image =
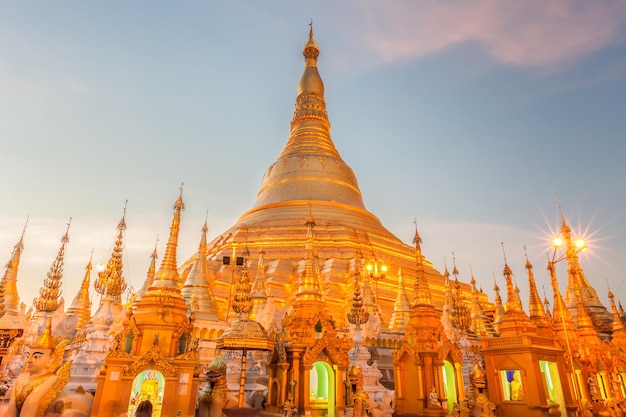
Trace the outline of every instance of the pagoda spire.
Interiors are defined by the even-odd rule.
[[[486,336],[495,336],[497,333],[485,313],[479,297],[479,292],[473,289],[472,291],[473,297],[470,313],[470,325],[469,330],[479,337]]]
[[[60,297],[61,295],[61,290],[60,288],[63,275],[65,246],[69,241],[69,237],[68,235],[71,222],[71,217],[67,224],[67,228],[65,233],[61,239],[61,245],[54,261],[44,281],[44,285],[40,288],[39,295],[34,301],[34,305],[37,311],[50,314],[57,310],[61,303]]]
[[[149,267],[146,274],[146,277],[142,286],[136,295],[135,302],[140,300],[152,284],[154,280],[156,272],[156,261],[158,258],[157,248],[159,239],[157,234],[157,236],[154,249],[150,256],[151,259]]]
[[[302,304],[304,301],[308,305],[314,304],[318,309],[324,309],[324,301],[318,275],[318,271],[315,264],[314,243],[313,227],[316,224],[310,210],[305,224],[307,228],[305,250],[304,269],[302,273],[296,296],[295,306]]]
[[[505,278],[507,287],[507,298],[504,318],[500,327],[501,336],[518,335],[533,333],[536,331],[536,327],[531,321],[523,309],[519,297],[513,284],[512,276],[512,272],[506,260],[506,256],[504,257],[505,265],[503,270],[503,274]],[[503,250],[504,252],[504,246],[502,243]]]
[[[414,299],[413,301],[415,305],[431,305],[431,297],[427,279],[426,278],[424,268],[424,258],[421,251],[421,245],[422,241],[418,233],[417,222],[415,218],[414,222],[415,226],[415,234],[413,240],[415,247],[416,275],[416,279],[414,285]]]
[[[190,310],[194,312],[196,319],[203,319],[213,321],[218,321],[218,311],[217,304],[209,283],[209,270],[207,258],[207,237],[208,227],[206,219],[201,231],[201,237],[196,258],[191,270],[189,273],[181,291]]]
[[[278,204],[283,204],[288,201],[300,206],[300,210],[292,211],[293,221],[304,212],[307,202],[314,204],[318,202],[322,205],[331,200],[340,205],[344,205],[360,213],[366,210],[357,180],[352,170],[342,159],[331,138],[329,121],[324,94],[324,84],[318,70],[318,60],[320,49],[315,41],[311,25],[307,42],[303,45],[304,69],[298,84],[295,108],[290,126],[290,134],[286,144],[276,161],[266,172],[254,206],[250,211],[241,216],[240,220],[250,215],[254,217],[261,215],[260,211],[273,209]]]
[[[614,299],[614,295],[609,288],[608,297],[609,297],[612,311],[612,316],[613,320],[612,325],[612,336],[611,345],[622,348],[626,345],[626,324],[622,320],[620,316],[619,312]]]
[[[182,198],[183,185],[181,184],[179,197],[175,202],[173,206],[173,219],[171,224],[169,237],[167,242],[164,256],[158,271],[155,275],[153,283],[149,288],[148,292],[157,291],[160,289],[166,289],[176,294],[180,295],[180,290],[178,286],[178,282],[179,276],[177,268],[177,251],[178,239],[180,228],[181,213],[185,208]]]
[[[29,218],[28,216],[24,225],[19,241],[16,243],[12,252],[10,260],[7,262],[5,272],[2,279],[4,287],[4,306],[7,319],[10,317],[17,317],[19,310],[19,305],[20,301],[17,288],[17,278],[21,254],[24,248],[23,241]]]
[[[86,267],[86,271],[80,288],[71,305],[66,313],[75,315],[77,317],[76,328],[77,330],[82,328],[90,321],[91,315],[91,303],[89,291],[92,267],[93,250],[92,255]]]
[[[389,324],[389,329],[396,331],[405,331],[410,318],[411,306],[410,300],[405,287],[405,282],[401,266],[398,269],[398,283],[399,291],[394,304],[394,309]]]
[[[259,252],[259,257],[257,267],[257,274],[252,286],[251,294],[253,306],[252,304],[251,318],[256,320],[257,313],[267,301],[268,297],[268,293],[266,285],[265,266],[264,260],[265,252],[263,246]]]
[[[123,215],[117,227],[117,235],[111,255],[104,269],[98,272],[97,277],[94,283],[94,289],[103,297],[110,297],[118,302],[121,301],[121,296],[128,286],[123,276],[123,256],[124,234],[126,227],[125,217],[126,211],[126,203],[125,205]]]
[[[535,324],[537,326],[538,334],[546,336],[551,336],[552,330],[551,319],[547,317],[544,308],[544,306],[538,292],[534,276],[532,263],[529,260],[527,255],[526,246],[524,246],[525,257],[526,259],[525,267],[527,271],[529,287],[529,317]]]
[[[495,272],[494,274],[494,285],[495,299],[494,303],[495,305],[495,310],[493,320],[494,329],[499,333],[500,331],[500,325],[502,324],[505,314],[505,310],[500,293],[500,289],[495,278]]]

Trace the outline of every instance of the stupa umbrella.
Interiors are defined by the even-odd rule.
[[[247,247],[244,253],[243,267],[235,291],[233,309],[237,314],[237,318],[216,341],[216,348],[223,350],[242,350],[242,359],[240,377],[238,408],[224,408],[223,413],[230,417],[240,416],[240,417],[257,415],[258,410],[244,407],[247,354],[248,350],[272,351],[274,348],[274,343],[262,325],[256,321],[249,319],[247,316],[251,308],[251,286],[248,276],[248,272],[246,263],[247,259]]]

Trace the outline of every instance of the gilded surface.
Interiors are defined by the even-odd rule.
[[[37,417],[43,417],[46,410],[50,405],[58,396],[65,386],[69,380],[70,376],[70,370],[72,361],[67,361],[58,369],[56,373],[58,378],[53,386],[46,394],[42,399],[37,412]]]
[[[178,372],[177,368],[167,361],[164,357],[159,348],[157,339],[157,341],[142,357],[131,364],[123,366],[124,375],[131,376],[135,376],[144,369],[148,369],[153,367],[161,371],[167,377],[177,376]]]

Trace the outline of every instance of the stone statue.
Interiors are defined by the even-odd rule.
[[[592,401],[600,401],[600,396],[598,386],[594,374],[590,374],[590,375],[587,380],[590,396]]]
[[[49,409],[56,409],[59,405],[55,400],[69,380],[69,373],[71,362],[67,362],[60,367],[65,347],[69,341],[66,339],[57,344],[51,333],[51,318],[47,318],[43,334],[35,341],[26,347],[26,355],[25,370],[16,379],[11,394],[5,417],[42,417]],[[63,401],[60,405],[63,409]]]
[[[438,395],[434,386],[433,386],[429,394],[429,402],[428,407],[432,407],[441,408],[442,406],[440,401],[439,400]]]
[[[228,391],[226,380],[226,364],[222,356],[218,356],[210,363],[207,369],[207,375],[208,385],[199,395],[197,406],[198,412],[198,417],[226,417],[222,412],[223,408],[237,407],[238,403],[237,399]]]
[[[378,404],[369,398],[369,396],[363,388],[363,376],[361,367],[353,363],[348,369],[348,384],[349,382],[348,402],[347,407],[352,409],[352,415],[355,417],[384,417],[384,413]]]

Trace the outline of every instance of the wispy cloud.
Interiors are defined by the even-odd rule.
[[[593,1],[556,0],[552,1],[530,0],[515,2],[507,2],[488,0],[441,1],[432,0],[395,2],[396,7],[389,7],[388,3],[372,1],[361,2],[360,12],[366,15],[365,26],[360,33],[366,36],[369,44],[384,61],[388,62],[426,55],[466,42],[480,43],[493,58],[506,64],[531,67],[555,66],[600,49],[613,43],[624,41],[624,30],[626,19],[626,2],[619,0]]]

